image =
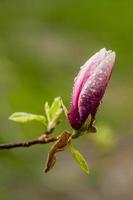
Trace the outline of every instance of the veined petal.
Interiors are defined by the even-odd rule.
[[[75,129],[80,129],[86,120],[89,114],[91,114],[91,124],[89,125],[92,125],[97,109],[104,94],[107,85],[111,75],[112,69],[115,59],[115,53],[110,50],[108,52],[105,48],[103,49],[102,49],[88,60],[80,69],[79,73],[75,79],[73,90],[72,100],[70,112],[68,114],[68,118],[72,127]]]
[[[93,123],[95,116],[97,110],[101,100],[104,94],[111,75],[115,59],[115,53],[113,52],[109,52],[106,56],[93,72],[84,85],[84,87],[83,87],[78,100],[78,104],[80,120],[81,120],[83,124],[84,122],[87,118],[90,113],[91,115],[91,124]]]
[[[100,63],[106,56],[108,53],[104,47],[103,49],[102,49],[91,57],[84,65],[80,67],[80,71],[76,78],[75,77],[74,83],[72,99],[72,104],[75,108],[77,105],[79,96],[82,89],[85,83],[89,77],[97,67]]]

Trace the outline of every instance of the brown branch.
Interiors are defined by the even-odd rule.
[[[45,134],[41,135],[41,136],[37,138],[32,140],[19,142],[15,143],[4,144],[0,144],[0,150],[7,149],[22,147],[29,147],[36,144],[43,144],[53,142],[58,140],[58,137],[49,136]]]
[[[39,137],[35,139],[27,141],[18,142],[14,143],[0,144],[0,150],[7,149],[22,147],[29,147],[36,144],[44,144],[53,142],[58,140],[61,135],[60,133],[59,135],[55,137],[56,136],[52,136],[47,134],[44,134]],[[74,133],[73,132],[71,139],[74,139],[80,136],[85,135],[85,133],[94,133],[96,132],[96,128],[93,126],[89,128],[87,132],[81,132],[83,131],[79,132],[78,131]],[[51,133],[53,129],[52,129],[47,133]]]
[[[53,142],[58,140],[61,134],[59,134],[59,135],[55,137],[56,136],[52,136],[47,134],[44,134],[39,137],[32,140],[19,142],[14,143],[0,144],[0,150],[7,149],[22,147],[29,147],[33,145],[40,144],[44,144]],[[96,132],[96,128],[94,127],[90,127],[87,132],[77,132],[73,133],[71,138],[74,139],[80,136],[85,135],[85,133],[94,133]]]

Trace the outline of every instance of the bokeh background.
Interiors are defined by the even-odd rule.
[[[116,51],[117,57],[115,66],[112,78],[102,104],[97,115],[96,125],[98,128],[98,132],[97,136],[85,136],[75,141],[74,144],[84,155],[91,169],[90,177],[80,170],[71,156],[69,151],[58,154],[58,161],[53,169],[50,173],[46,175],[42,172],[50,145],[42,145],[34,146],[28,149],[19,149],[0,151],[0,199],[5,200],[17,200],[30,199],[35,200],[52,199],[71,200],[76,199],[107,200],[133,200],[133,129],[132,125],[133,121],[133,108],[132,104],[133,100],[133,0],[99,0],[73,0],[69,1],[63,0],[25,0],[21,1],[15,0],[0,0],[0,143],[13,142],[21,140],[27,140],[36,137],[43,132],[43,126],[38,123],[34,123],[23,125],[15,124],[7,119],[14,111],[22,111],[40,114],[44,113],[43,105],[46,100],[52,102],[53,98],[60,95],[68,108],[70,103],[72,90],[73,80],[78,71],[80,66],[95,52],[104,47]],[[62,123],[55,132],[55,134],[63,130],[69,126],[62,115]]]

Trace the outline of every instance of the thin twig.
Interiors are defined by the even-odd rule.
[[[49,136],[45,134],[41,135],[41,136],[37,138],[32,140],[19,142],[15,143],[1,144],[0,145],[0,150],[7,149],[22,147],[29,147],[36,144],[43,144],[53,142],[58,140],[58,137]]]
[[[49,135],[45,134],[44,134],[39,137],[32,140],[19,142],[14,143],[0,144],[0,150],[7,149],[22,147],[29,147],[33,145],[40,144],[44,144],[53,142],[58,140],[60,135],[56,136],[57,137]],[[81,132],[73,132],[72,137],[72,139],[74,139],[85,134],[85,131],[84,134]],[[92,132],[96,132],[96,131],[95,127],[93,127],[86,133]]]

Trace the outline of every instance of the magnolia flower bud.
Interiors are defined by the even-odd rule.
[[[81,128],[84,124],[89,115],[91,116],[91,121],[89,126],[90,128],[93,124],[98,107],[105,92],[108,83],[111,76],[112,70],[115,60],[115,53],[110,50],[108,52],[105,48],[103,49],[102,49],[90,58],[80,69],[80,71],[77,77],[75,78],[72,99],[71,108],[69,113],[68,114],[68,118],[72,127],[73,128],[77,130]]]

